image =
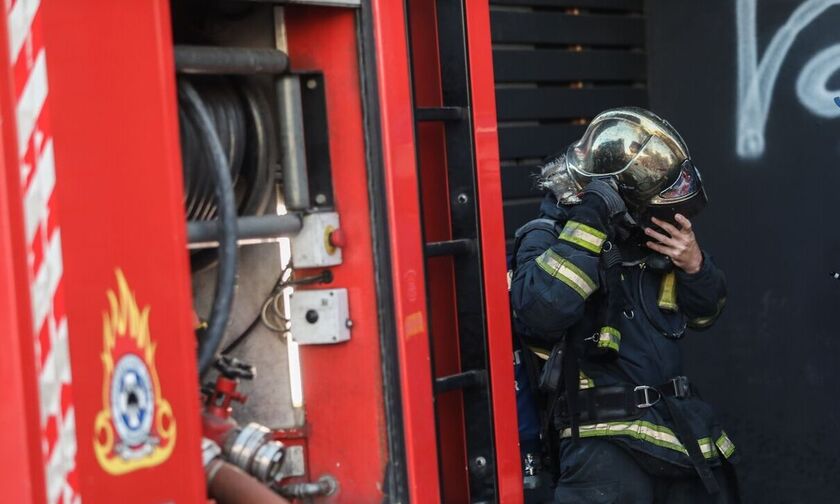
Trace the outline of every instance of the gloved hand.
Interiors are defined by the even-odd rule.
[[[619,194],[615,185],[615,181],[607,179],[594,179],[586,186],[582,192],[582,198],[588,195],[592,195],[601,199],[606,207],[606,215],[602,216],[608,221],[611,220],[616,216],[625,213],[627,210],[626,204]]]
[[[614,181],[602,179],[596,179],[591,181],[581,193],[582,203],[571,208],[570,219],[592,226],[607,234],[611,239],[615,239],[624,218],[627,214],[626,205],[614,186]]]

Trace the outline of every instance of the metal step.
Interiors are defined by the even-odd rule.
[[[430,242],[425,245],[425,253],[426,257],[457,256],[471,254],[475,251],[474,240],[468,239],[455,239],[457,240],[452,240],[436,242]]]
[[[467,117],[468,117],[468,109],[461,107],[448,107],[423,107],[415,109],[415,121],[428,122],[440,121],[447,122],[460,121]]]
[[[484,370],[472,370],[464,372],[435,379],[434,390],[435,394],[440,394],[454,390],[463,389],[471,387],[484,386],[487,384],[487,372]]]

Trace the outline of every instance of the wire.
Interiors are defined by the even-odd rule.
[[[290,331],[290,321],[285,318],[282,303],[284,290],[289,287],[303,285],[309,285],[319,283],[332,283],[333,276],[331,270],[324,270],[321,274],[304,277],[300,279],[291,279],[292,267],[288,266],[281,273],[274,287],[262,306],[259,314],[246,329],[222,350],[221,354],[228,354],[242,344],[261,323],[273,331],[283,334]],[[271,318],[279,320],[281,324],[275,324]]]
[[[194,87],[188,81],[181,79],[178,86],[178,95],[182,102],[184,113],[194,121],[194,125],[206,140],[208,148],[207,155],[210,160],[210,173],[215,184],[214,190],[219,212],[219,257],[218,278],[211,312],[205,337],[199,341],[199,372],[202,376],[215,361],[216,353],[221,342],[230,317],[236,283],[237,261],[237,213],[228,161],[208,111]]]

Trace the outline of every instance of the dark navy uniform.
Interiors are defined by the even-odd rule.
[[[556,492],[556,502],[611,502],[642,504],[646,502],[734,502],[733,481],[722,477],[724,467],[736,459],[734,444],[716,420],[711,408],[702,400],[683,375],[679,339],[686,326],[698,329],[710,327],[720,314],[726,296],[725,277],[706,253],[700,271],[692,275],[676,268],[652,270],[647,262],[649,251],[629,241],[617,244],[621,250],[620,281],[624,302],[618,314],[605,314],[605,278],[601,255],[610,242],[603,211],[592,199],[575,206],[560,206],[550,193],[542,203],[540,216],[557,222],[553,229],[544,225],[532,228],[518,242],[511,285],[511,299],[516,330],[528,344],[547,349],[565,338],[576,350],[582,411],[579,417],[579,439],[572,442],[572,425],[563,407],[557,408],[556,426],[560,431],[560,478]],[[613,389],[624,391],[634,405],[619,417],[599,416],[594,394],[609,390],[614,399]],[[717,479],[720,490],[710,496],[699,477],[697,458],[704,462],[707,479]],[[698,448],[686,448],[685,441],[689,435]],[[673,394],[672,385],[684,393]],[[573,333],[586,337],[570,338]]]

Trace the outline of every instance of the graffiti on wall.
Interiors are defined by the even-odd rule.
[[[736,16],[737,20],[738,68],[736,150],[739,157],[747,159],[761,158],[765,150],[765,130],[776,81],[782,64],[799,33],[832,6],[840,5],[840,0],[805,0],[775,33],[759,61],[758,56],[756,29],[757,0],[737,0]],[[840,42],[822,50],[805,63],[797,78],[796,87],[797,98],[804,107],[817,116],[830,119],[840,117],[840,90],[828,90],[828,83],[831,76],[840,69]],[[834,101],[839,107],[830,106]]]

